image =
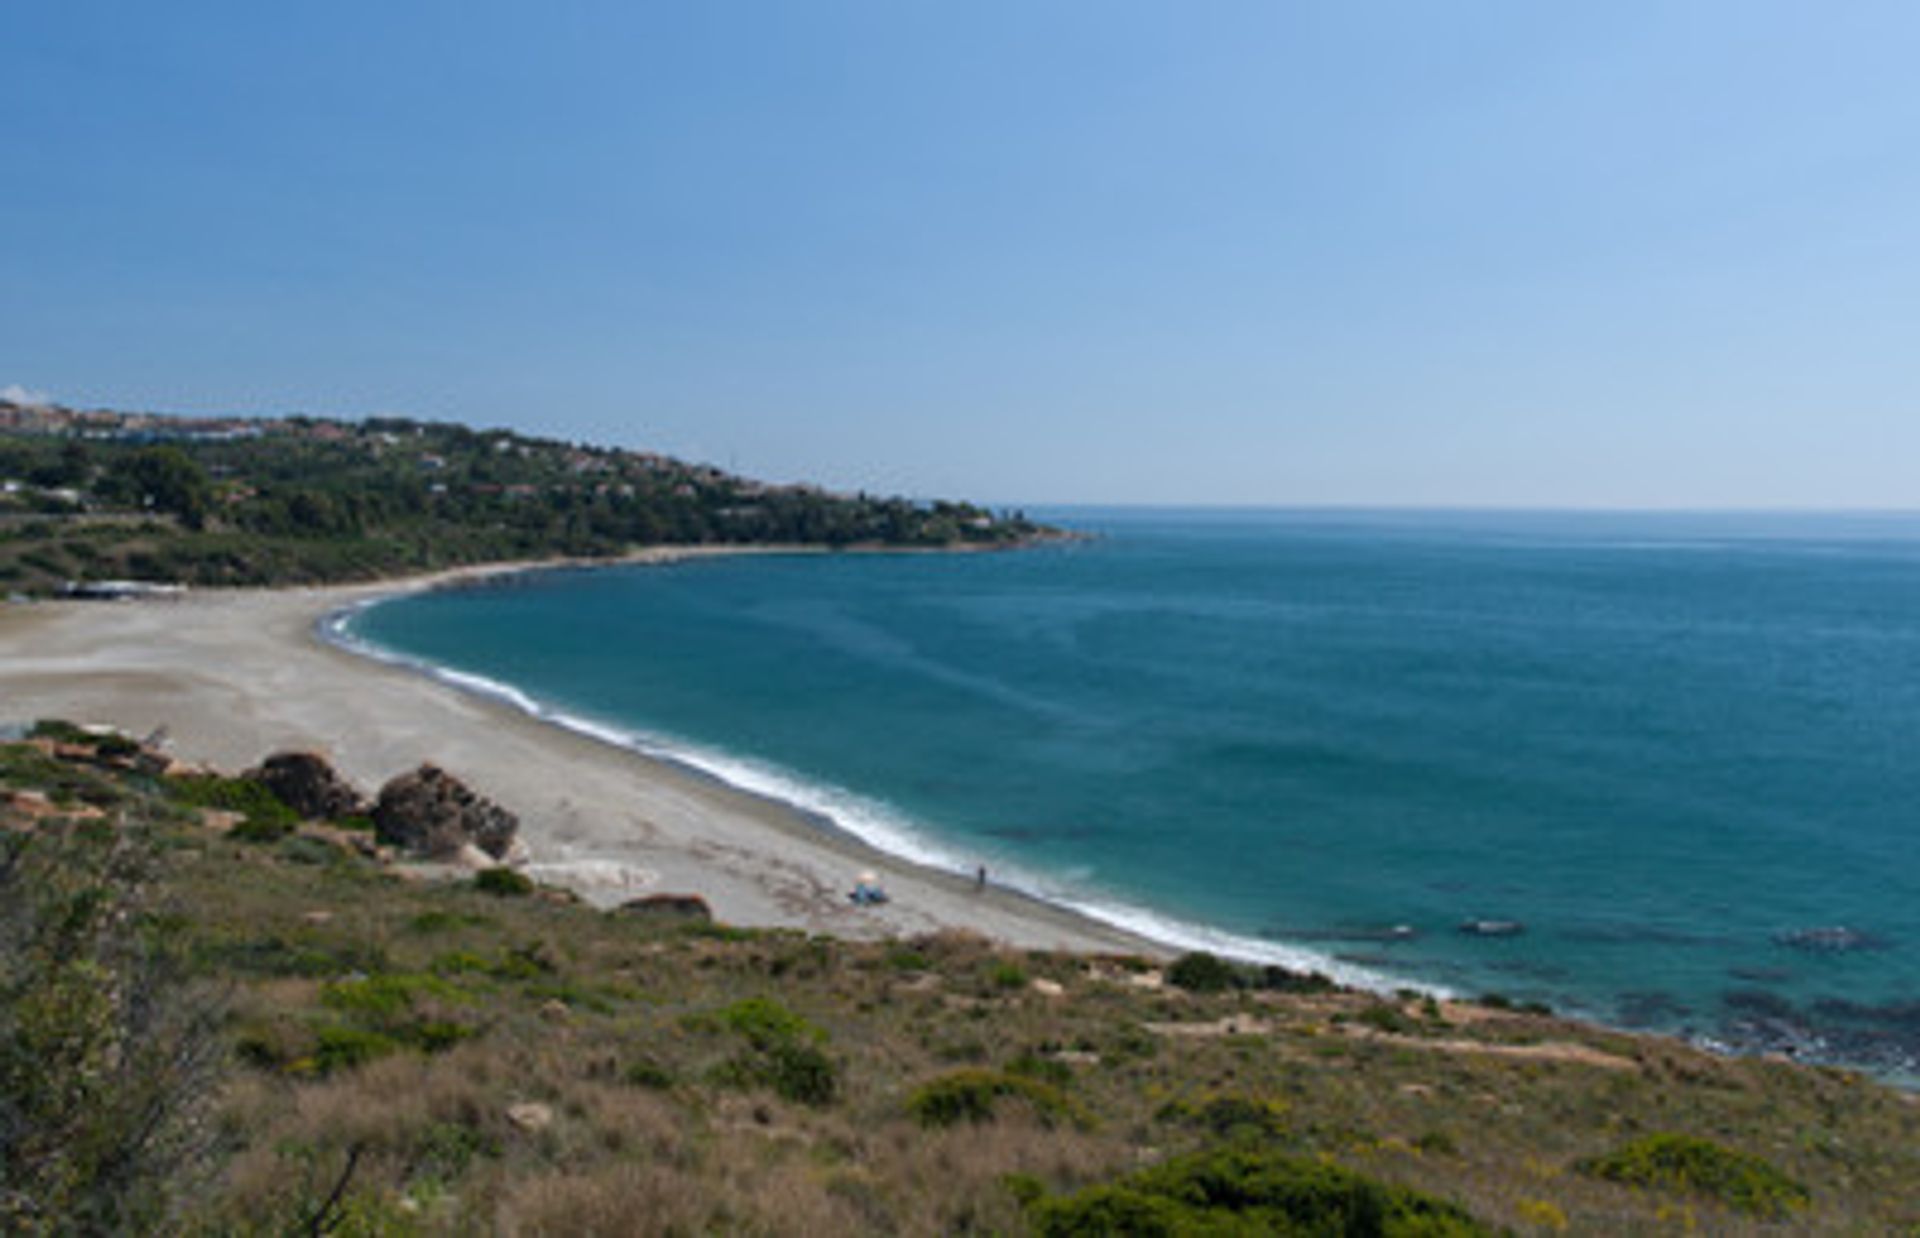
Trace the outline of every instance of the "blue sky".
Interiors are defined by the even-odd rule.
[[[1608,506],[1920,507],[1920,7],[1907,3],[1133,3],[1123,0],[598,3],[62,3],[0,6],[0,383],[81,405],[205,412],[405,413],[676,452],[774,478],[995,500]]]

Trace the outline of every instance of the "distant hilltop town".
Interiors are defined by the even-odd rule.
[[[508,431],[394,417],[349,421],[306,416],[194,418],[136,412],[79,410],[0,397],[0,589],[15,593],[72,593],[89,582],[221,585],[308,583],[360,579],[502,560],[613,557],[645,545],[793,545],[958,548],[1015,545],[1052,535],[1017,512],[995,512],[969,503],[841,494],[808,484],[770,484],[657,453],[557,441]]]
[[[107,410],[77,410],[50,403],[30,403],[0,396],[0,430],[29,434],[45,434],[149,442],[172,441],[215,441],[258,436],[288,423],[281,421],[235,417],[209,418],[175,417],[149,413],[131,413]]]

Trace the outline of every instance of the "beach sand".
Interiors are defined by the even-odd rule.
[[[321,616],[382,594],[446,583],[461,572],[406,582],[304,589],[211,591],[137,602],[49,602],[0,606],[0,724],[48,717],[114,725],[139,738],[165,727],[167,752],[235,772],[280,749],[318,750],[369,794],[395,774],[431,760],[518,815],[535,876],[604,906],[652,893],[698,894],[727,924],[800,928],[850,937],[909,936],[946,928],[966,929],[1019,947],[1160,952],[1155,946],[1049,904],[900,861],[825,827],[782,804],[534,719],[504,704],[457,689],[412,669],[380,662],[334,647],[315,634]],[[864,869],[878,873],[893,902],[877,909],[853,907],[845,894]]]

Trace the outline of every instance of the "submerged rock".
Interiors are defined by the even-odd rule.
[[[416,855],[440,859],[457,857],[469,844],[497,861],[511,852],[519,823],[516,815],[476,793],[450,774],[430,763],[390,780],[381,790],[372,814],[378,840]]]
[[[1781,932],[1774,937],[1777,944],[1804,951],[1816,953],[1839,953],[1886,949],[1890,944],[1885,939],[1864,931],[1843,925],[1832,925],[1807,928]]]
[[[245,772],[244,777],[260,784],[305,819],[328,819],[361,814],[367,809],[363,797],[337,773],[325,758],[314,752],[287,751],[268,756],[257,768]]]

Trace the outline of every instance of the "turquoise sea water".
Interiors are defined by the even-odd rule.
[[[463,675],[545,712],[809,806],[885,846],[959,869],[985,862],[997,877],[1171,939],[1370,980],[1505,994],[1616,1022],[1912,1073],[1920,1039],[1920,518],[1381,513],[1181,513],[1080,510],[1047,514],[1098,539],[1007,554],[754,557],[537,575],[393,600],[347,619],[352,637]],[[1517,921],[1515,936],[1464,934],[1467,920]]]

